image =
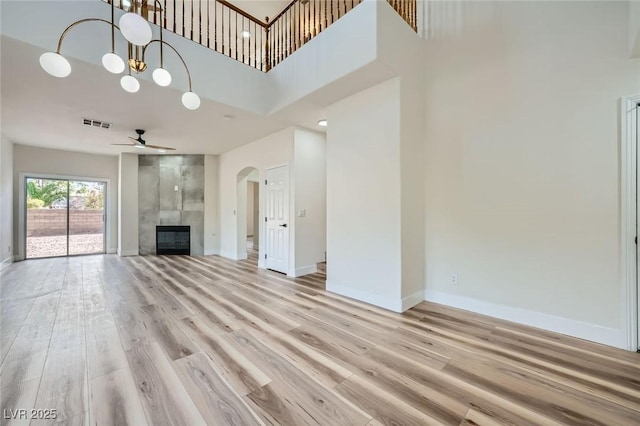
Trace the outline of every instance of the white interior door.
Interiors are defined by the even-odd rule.
[[[288,165],[266,170],[266,182],[265,189],[266,207],[265,211],[266,225],[266,243],[265,245],[266,267],[273,270],[284,273],[288,273],[289,261],[289,184]]]

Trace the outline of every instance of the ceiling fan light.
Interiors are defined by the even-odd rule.
[[[134,145],[135,148],[141,149],[145,149],[145,145],[139,144],[138,145]]]
[[[147,45],[152,40],[152,31],[148,22],[142,16],[131,12],[126,13],[120,18],[119,23],[120,30],[125,39],[134,45],[143,46]]]
[[[323,127],[327,127],[328,123],[327,119],[322,119],[318,121],[318,125]]]
[[[140,85],[136,78],[130,75],[126,75],[121,78],[120,83],[122,88],[126,91],[130,93],[134,93],[138,91],[140,87]]]
[[[105,69],[110,72],[115,74],[119,74],[123,72],[125,68],[125,64],[123,60],[119,56],[114,53],[109,52],[102,56],[102,63]]]
[[[71,68],[70,64],[66,58],[59,54],[54,52],[46,52],[40,56],[39,62],[43,70],[52,76],[59,78],[63,78],[68,76],[71,72]]]
[[[195,110],[199,108],[201,103],[199,96],[195,93],[191,91],[187,92],[185,92],[182,96],[182,102],[185,108],[189,109],[190,110]]]
[[[162,68],[157,68],[153,71],[152,75],[154,82],[160,86],[165,87],[169,85],[171,83],[172,79],[171,75],[166,69]]]

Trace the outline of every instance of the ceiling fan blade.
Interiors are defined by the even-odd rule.
[[[152,145],[146,144],[145,146],[148,148],[156,149],[167,150],[175,150],[175,148],[159,146]]]
[[[126,144],[112,144],[110,145],[117,146],[135,146],[135,144],[128,143]]]
[[[127,137],[136,143],[140,143],[140,140],[132,137],[131,136]]]

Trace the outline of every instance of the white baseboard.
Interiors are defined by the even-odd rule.
[[[118,250],[117,254],[122,257],[131,256],[137,256],[139,255],[139,251],[135,249],[131,249],[133,250]]]
[[[4,270],[7,267],[13,263],[13,256],[10,256],[1,262],[0,263],[0,271]]]
[[[337,284],[327,279],[326,284],[326,290],[334,293],[377,306],[395,312],[402,313],[402,301],[399,297],[397,300],[391,300],[387,297],[361,290]]]
[[[424,293],[424,300],[454,307],[501,319],[539,328],[595,342],[628,350],[627,345],[626,335],[623,329],[610,328],[534,311],[502,305],[435,290],[426,289]]]
[[[216,255],[220,255],[220,253],[219,249],[205,249],[204,251],[204,255],[207,256]]]
[[[402,299],[402,312],[403,312],[424,301],[424,290],[421,290],[417,292],[406,297]]]
[[[293,274],[288,274],[288,276],[297,277],[298,277],[317,272],[317,266],[318,265],[314,264],[313,265],[303,266],[305,267],[296,268],[293,272]]]

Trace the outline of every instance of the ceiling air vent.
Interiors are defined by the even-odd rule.
[[[101,128],[105,129],[109,129],[111,127],[111,123],[101,121],[92,119],[84,118],[83,119],[83,124],[89,126]]]

